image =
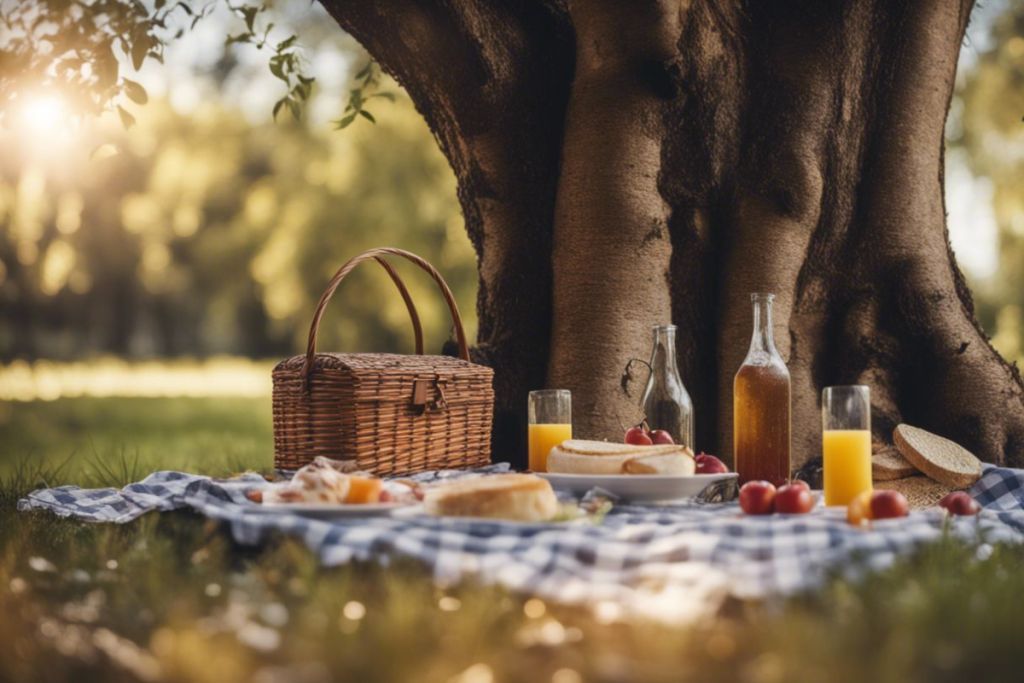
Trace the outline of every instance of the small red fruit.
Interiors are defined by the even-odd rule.
[[[776,512],[788,514],[804,514],[810,512],[814,505],[814,500],[808,488],[794,484],[787,484],[778,489],[774,499],[774,506]]]
[[[776,489],[774,485],[766,481],[749,481],[741,487],[739,493],[739,504],[744,513],[751,515],[766,515],[772,513]]]
[[[696,465],[695,474],[713,474],[728,473],[729,471],[726,465],[719,459],[715,456],[709,454],[701,453],[694,457]]]
[[[640,426],[635,426],[626,430],[624,440],[625,443],[633,445],[652,445],[653,441],[646,431]]]
[[[980,507],[976,501],[967,493],[963,491],[955,491],[945,496],[938,504],[950,514],[961,516],[968,516],[975,515],[979,512]]]
[[[797,479],[793,479],[795,480],[790,481],[789,485],[799,487],[809,492],[811,491],[810,485],[805,481]]]
[[[873,493],[870,503],[871,517],[874,520],[903,517],[907,516],[909,512],[909,505],[905,497],[901,493],[891,490],[881,490]]]
[[[872,491],[866,490],[856,495],[850,502],[847,507],[847,520],[849,524],[860,527],[869,524],[872,518],[871,511],[871,507]]]
[[[670,433],[665,430],[657,429],[649,432],[649,437],[654,444],[665,445],[670,445],[675,443]]]

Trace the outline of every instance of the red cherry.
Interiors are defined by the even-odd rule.
[[[675,443],[670,433],[665,430],[657,429],[649,432],[649,437],[653,444],[666,445],[670,445]]]
[[[810,512],[814,505],[814,500],[808,488],[799,485],[791,484],[787,484],[778,489],[774,499],[775,512],[790,514],[802,514]]]
[[[952,515],[965,516],[975,515],[979,512],[980,507],[976,501],[967,493],[963,491],[955,491],[945,496],[938,504]]]
[[[635,426],[626,430],[624,440],[625,443],[633,445],[652,445],[653,441],[646,431],[640,426]]]
[[[877,520],[882,519],[904,517],[908,515],[909,511],[909,505],[905,497],[897,491],[889,490],[881,490],[873,493],[871,497],[870,504],[871,518]]]
[[[700,453],[695,458],[696,467],[694,471],[698,474],[713,474],[728,473],[729,471],[726,465],[718,458],[710,454]]]
[[[741,487],[739,493],[739,504],[744,513],[751,515],[766,515],[772,513],[776,489],[774,485],[766,481],[749,481]]]

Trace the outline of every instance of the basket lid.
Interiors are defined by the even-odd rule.
[[[491,373],[490,368],[449,356],[429,355],[412,355],[381,353],[318,353],[314,355],[313,370],[376,370],[401,369],[405,371],[420,372],[427,374],[441,372],[473,371]],[[306,355],[297,355],[282,361],[275,367],[274,372],[297,372],[302,370]]]

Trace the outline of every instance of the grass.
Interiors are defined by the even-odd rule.
[[[644,622],[605,624],[581,610],[546,605],[490,587],[466,585],[444,592],[434,586],[422,566],[400,563],[387,569],[363,565],[324,570],[299,543],[281,537],[258,549],[236,546],[224,529],[188,512],[151,515],[126,526],[92,525],[13,511],[14,500],[39,482],[118,486],[157,468],[181,467],[217,475],[271,467],[268,404],[260,399],[80,399],[0,405],[0,681],[463,681],[747,681],[755,683],[814,681],[1004,681],[1019,678],[1016,647],[1024,625],[1024,547],[969,548],[951,540],[928,547],[889,570],[854,584],[837,578],[815,593],[763,604],[733,603],[718,617],[684,629]]]

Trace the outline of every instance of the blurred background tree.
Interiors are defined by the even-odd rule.
[[[319,6],[302,5],[303,14],[279,13],[301,25],[304,70],[324,74],[306,107],[271,118],[275,103],[287,92],[263,53],[224,39],[250,23],[233,15],[226,5],[213,8],[192,33],[167,46],[163,64],[145,66],[137,79],[151,95],[146,106],[123,105],[133,124],[125,131],[116,109],[95,120],[75,118],[64,93],[43,90],[17,102],[0,133],[0,358],[79,358],[104,353],[136,358],[234,354],[260,358],[288,356],[302,348],[313,306],[329,276],[347,258],[371,246],[398,245],[421,254],[443,271],[471,328],[475,328],[476,258],[462,225],[451,171],[424,123],[396,83],[380,82],[376,92],[388,95],[372,113],[338,133],[328,122],[344,110],[352,75],[370,62],[359,47],[331,24],[329,32],[317,30]],[[323,348],[390,351],[412,350],[406,310],[385,275],[368,268],[342,287],[327,318]],[[423,318],[429,346],[436,352],[448,335],[449,323],[439,295],[423,275],[403,269]],[[259,34],[269,24],[250,26]]]
[[[991,242],[986,259],[968,272],[981,323],[992,336],[993,345],[1008,359],[1024,363],[1024,3],[1004,0],[984,7],[981,30],[971,34],[973,39],[964,49],[958,86],[958,99],[952,113],[947,135],[950,154],[979,180],[981,212],[977,224],[957,226],[967,239]],[[986,223],[995,228],[990,236],[985,235]]]

